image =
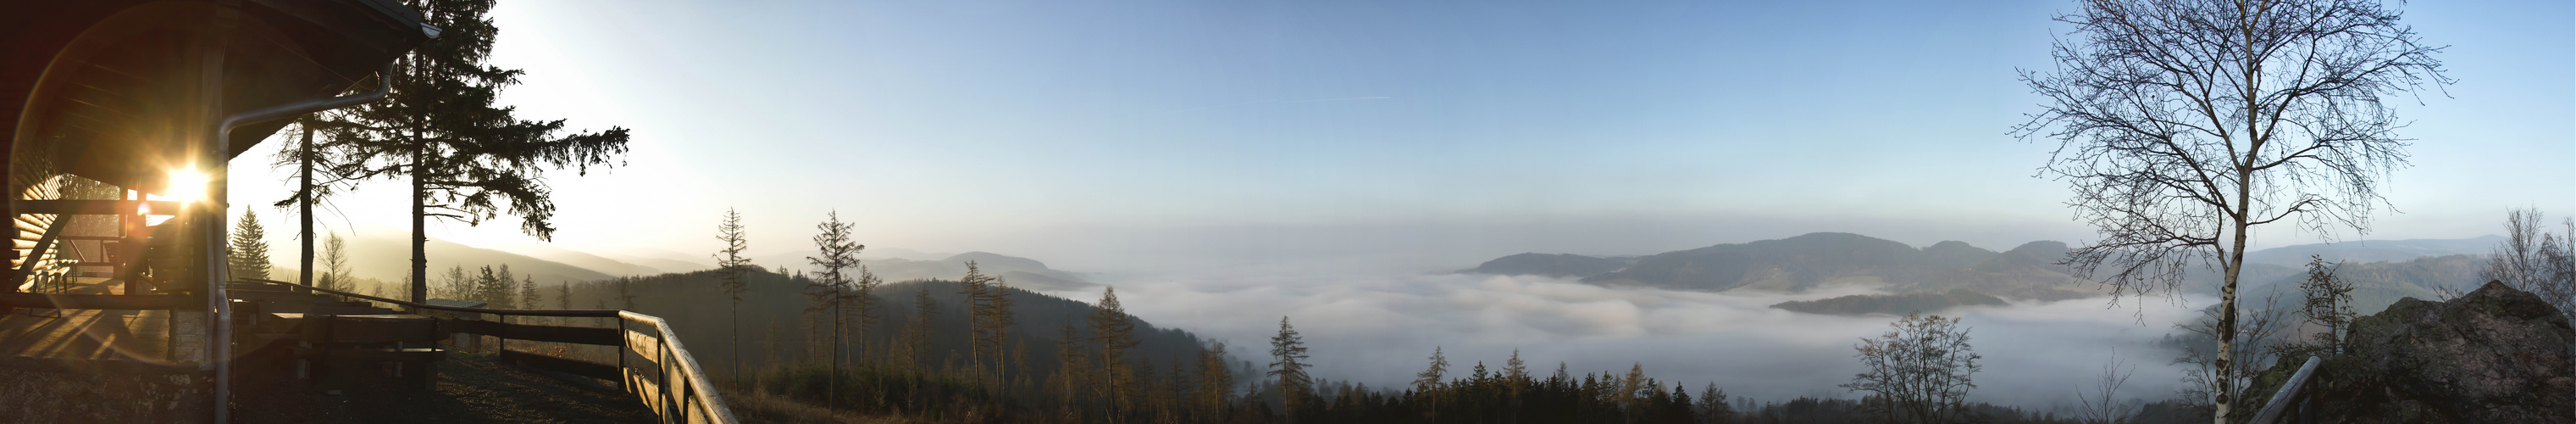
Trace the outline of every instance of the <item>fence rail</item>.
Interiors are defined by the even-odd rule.
[[[2250,420],[2248,424],[2272,424],[2293,422],[2302,423],[2311,422],[2310,407],[2313,394],[2307,389],[2321,363],[2321,357],[2311,356],[2282,386],[2259,412]]]
[[[605,364],[502,349],[500,359],[536,368],[620,381],[624,389],[650,408],[666,423],[707,423],[728,424],[738,422],[694,358],[662,318],[628,311],[610,310],[534,310],[463,307],[435,305],[397,300],[274,280],[241,279],[236,282],[263,283],[421,309],[507,316],[616,318],[617,328],[568,327],[473,320],[442,320],[442,330],[491,336],[503,339],[608,346],[617,347],[618,364]]]

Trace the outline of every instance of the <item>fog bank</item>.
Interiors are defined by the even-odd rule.
[[[1279,316],[1288,316],[1309,344],[1317,377],[1391,388],[1410,383],[1436,345],[1446,350],[1454,376],[1465,376],[1479,361],[1497,373],[1515,348],[1536,375],[1551,374],[1562,361],[1577,378],[1587,372],[1623,372],[1640,361],[1651,377],[1696,388],[1713,381],[1731,394],[1768,401],[1801,396],[1857,397],[1838,387],[1862,369],[1851,355],[1860,338],[1884,333],[1894,316],[1846,317],[1795,313],[1767,307],[1777,302],[1869,293],[1873,290],[1845,287],[1796,294],[1725,294],[1647,289],[1612,289],[1547,277],[1309,271],[1286,271],[1272,270],[1203,271],[1195,274],[1102,276],[1094,280],[1114,285],[1129,312],[1159,325],[1181,328],[1229,343],[1229,351],[1266,365],[1269,337],[1277,333]],[[2117,309],[2101,298],[1951,310],[1945,315],[1962,316],[1985,370],[1975,376],[1971,400],[2044,409],[2071,405],[2076,387],[2090,387],[2115,349],[2136,369],[2122,395],[2154,399],[2171,398],[2179,375],[2168,354],[2149,346],[2189,310],[2165,299],[2125,302]],[[1098,292],[1063,292],[1054,294],[1088,301],[1098,299]]]

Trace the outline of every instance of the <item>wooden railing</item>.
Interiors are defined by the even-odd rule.
[[[2322,361],[2320,357],[2312,356],[2287,380],[2264,407],[2250,420],[2248,424],[2304,423],[2313,421],[2311,416],[2313,395],[2308,388],[2308,383],[2315,378],[2315,374]]]
[[[442,319],[442,331],[476,334],[502,339],[618,347],[616,365],[503,349],[498,352],[501,360],[531,367],[621,382],[624,389],[658,414],[664,423],[709,423],[728,424],[738,422],[722,400],[711,381],[663,318],[620,310],[529,310],[442,306],[404,301],[273,280],[247,279],[237,281],[281,285],[292,288],[421,309],[503,316],[502,322],[461,319]],[[608,328],[515,324],[506,322],[509,317],[576,317],[615,318],[616,328]]]

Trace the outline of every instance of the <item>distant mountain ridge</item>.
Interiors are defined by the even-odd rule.
[[[2061,241],[2035,241],[1999,253],[1956,241],[1944,241],[1919,249],[1897,242],[1848,233],[1813,233],[1781,239],[1719,245],[1616,260],[1578,255],[1526,253],[1502,257],[1461,272],[1504,275],[1542,275],[1576,279],[1589,284],[1616,287],[1645,287],[1713,292],[1747,290],[1795,293],[1828,285],[1865,285],[1896,293],[1943,293],[1957,288],[1994,296],[2047,301],[2107,295],[2107,289],[2059,263],[2072,248]],[[2406,256],[2419,253],[2482,252],[2494,244],[2493,236],[2472,239],[2373,241],[2291,246],[2250,252],[2240,278],[2246,288],[2298,277],[2310,253],[2360,263],[2367,259],[2403,258],[2381,265],[2347,265],[2347,273],[2374,270],[2390,277],[2371,280],[2386,290],[2374,289],[2372,303],[2394,302],[2395,297],[2377,298],[2382,291],[2389,296],[2430,293],[2425,287],[2452,284],[2429,279],[2453,279],[2473,257],[2413,263],[2446,256]],[[2194,294],[2212,294],[2221,275],[2216,269],[2185,269],[2183,289]]]

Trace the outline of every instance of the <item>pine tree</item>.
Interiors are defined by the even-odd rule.
[[[1063,414],[1073,421],[1079,421],[1082,414],[1080,410],[1082,388],[1091,386],[1087,378],[1090,368],[1073,324],[1067,321],[1062,327],[1056,344],[1058,365],[1057,386]]]
[[[1007,381],[1008,369],[1011,364],[1001,353],[1004,344],[1008,339],[1009,327],[1015,323],[1014,302],[1011,296],[1010,289],[1006,280],[998,277],[988,277],[990,282],[985,291],[985,300],[981,306],[985,307],[984,318],[976,323],[984,327],[980,332],[983,336],[984,349],[992,353],[994,378],[997,383]],[[996,387],[1008,387],[998,383]]]
[[[1527,389],[1531,382],[1531,378],[1525,365],[1519,354],[1518,349],[1514,349],[1506,363],[1503,373],[1503,377],[1507,384],[1508,405],[1515,420],[1521,411]]]
[[[516,305],[524,309],[537,309],[542,305],[541,300],[541,295],[536,281],[534,281],[534,275],[526,275],[523,279],[520,285],[519,301]]]
[[[1232,402],[1233,377],[1226,364],[1225,343],[1214,343],[1210,348],[1205,350],[1199,364],[1201,376],[1199,386],[1198,401],[1201,414],[1198,422],[1224,422],[1223,414]]]
[[[1290,423],[1296,424],[1306,396],[1312,392],[1312,380],[1307,371],[1308,365],[1303,362],[1308,356],[1300,334],[1294,330],[1287,317],[1283,315],[1279,334],[1273,337],[1271,354],[1276,359],[1267,375],[1279,377],[1278,386],[1281,391],[1283,402],[1282,406]]]
[[[1444,375],[1449,363],[1441,347],[1436,346],[1434,354],[1429,357],[1430,365],[1428,369],[1417,374],[1417,379],[1414,383],[1415,391],[1435,419],[1440,406],[1444,384]]]
[[[990,317],[991,308],[987,305],[990,295],[991,277],[981,274],[976,261],[965,261],[967,273],[957,281],[961,297],[964,301],[968,320],[969,364],[980,370],[989,370],[983,366],[987,355],[986,342],[988,325],[984,324]]]
[[[495,105],[502,89],[518,83],[523,71],[490,66],[487,62],[497,31],[488,15],[495,0],[437,0],[414,2],[426,25],[441,28],[441,33],[398,59],[390,76],[392,91],[385,100],[352,107],[313,124],[330,139],[316,146],[319,170],[346,182],[382,177],[408,179],[411,202],[411,301],[421,301],[427,295],[426,220],[435,217],[475,225],[506,212],[520,219],[522,232],[549,241],[555,229],[551,219],[555,209],[544,181],[544,170],[572,168],[584,174],[591,166],[608,167],[627,151],[628,130],[621,128],[559,137],[565,122],[520,120],[511,107]]]
[[[463,265],[454,265],[446,274],[445,282],[442,286],[440,297],[457,300],[471,300],[476,289],[475,285],[476,281],[469,277]]]
[[[246,208],[233,233],[228,248],[229,267],[232,279],[270,279],[269,272],[272,266],[269,257],[269,246],[265,239],[265,232],[259,221],[255,212]]]
[[[845,270],[858,264],[855,256],[865,247],[852,241],[849,232],[853,225],[837,220],[837,211],[827,212],[827,221],[817,225],[820,233],[813,238],[820,256],[807,258],[810,263],[820,268],[816,276],[808,281],[807,294],[811,303],[808,309],[809,316],[819,313],[829,314],[831,337],[828,338],[830,372],[827,384],[827,399],[837,399],[838,378],[841,374],[842,357],[840,350],[844,344],[844,315],[842,309],[845,305],[842,292],[848,290],[851,280]]]
[[[865,332],[879,320],[874,313],[878,308],[875,291],[884,284],[867,266],[860,264],[858,278],[851,283],[852,289],[840,292],[840,297],[836,300],[844,321],[845,339],[854,341],[855,345],[850,348],[861,359],[870,360],[870,344]]]
[[[573,303],[571,293],[572,283],[566,282],[557,286],[556,299],[558,309],[563,310],[571,310]]]
[[[1732,407],[1727,401],[1728,395],[1712,382],[1703,389],[1695,408],[1698,413],[1700,421],[1714,423],[1726,423],[1734,420],[1735,412]]]
[[[1115,295],[1114,287],[1105,288],[1103,297],[1095,306],[1089,321],[1094,341],[1100,348],[1100,371],[1106,381],[1098,387],[1107,392],[1104,396],[1111,406],[1110,415],[1118,418],[1130,412],[1139,388],[1134,380],[1131,365],[1125,355],[1139,343],[1133,332],[1133,324]]]
[[[929,283],[925,282],[917,285],[916,295],[914,305],[917,315],[906,327],[902,336],[903,350],[898,357],[900,364],[906,368],[918,371],[921,367],[920,356],[926,354],[929,327],[937,314],[937,303],[930,293]]]
[[[729,208],[718,228],[720,240],[725,246],[712,256],[717,260],[716,272],[724,292],[730,300],[730,322],[728,331],[731,335],[733,373],[738,379],[741,375],[740,355],[739,306],[743,299],[742,294],[748,291],[748,273],[758,268],[742,254],[747,250],[746,232],[740,221],[741,216],[736,210]]]

